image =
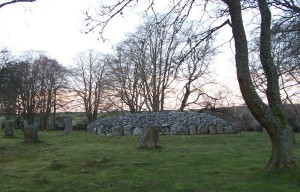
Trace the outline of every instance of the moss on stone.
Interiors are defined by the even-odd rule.
[[[140,142],[140,148],[155,148],[159,147],[157,145],[159,138],[159,132],[156,128],[149,126],[151,127],[144,128],[142,135],[141,133]]]
[[[286,117],[284,112],[281,108],[277,106],[278,107],[275,107],[273,111],[274,113],[279,119],[284,126],[288,125],[287,124],[287,122]]]

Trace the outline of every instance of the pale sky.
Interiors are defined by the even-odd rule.
[[[134,19],[130,18],[130,22],[122,20],[118,23],[116,30],[116,26],[113,22],[107,29],[106,37],[112,41],[110,42],[103,43],[102,40],[97,40],[98,36],[92,33],[87,35],[82,33],[84,16],[83,12],[89,9],[95,9],[95,0],[38,0],[33,3],[25,3],[8,5],[0,9],[0,21],[1,25],[0,30],[0,48],[6,47],[15,54],[19,54],[26,50],[37,50],[46,51],[47,55],[57,60],[65,66],[72,65],[73,59],[78,52],[81,52],[91,48],[105,53],[109,52],[111,49],[111,45],[122,40],[125,32],[130,32],[134,31],[135,23],[138,23],[138,18]]]
[[[111,40],[106,43],[96,39],[100,36],[92,33],[87,35],[82,33],[84,16],[83,12],[89,9],[92,10],[97,7],[97,0],[37,0],[36,2],[28,3],[14,4],[6,6],[0,9],[0,48],[6,47],[13,52],[15,56],[27,50],[32,50],[45,51],[49,57],[53,58],[65,66],[72,66],[73,60],[77,53],[85,51],[88,49],[94,49],[103,53],[107,53],[111,52],[111,46],[116,43],[121,41],[125,36],[125,32],[134,32],[136,26],[143,20],[130,12],[126,14],[124,18],[119,18],[110,23],[106,30],[105,37]],[[230,87],[235,90],[238,88],[235,72],[234,62],[231,58],[234,54],[227,48],[224,53],[217,58],[214,66],[217,80],[228,85]]]

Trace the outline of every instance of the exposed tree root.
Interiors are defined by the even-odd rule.
[[[289,162],[277,161],[273,161],[271,160],[266,167],[266,170],[269,171],[282,170],[286,170],[295,169],[296,167],[296,163],[294,162]]]

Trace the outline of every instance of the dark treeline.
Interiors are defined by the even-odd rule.
[[[39,114],[39,121],[40,127],[47,129],[51,123],[49,118],[51,114],[55,119],[56,111],[62,107],[63,103],[61,99],[63,99],[62,95],[66,93],[68,86],[67,76],[68,72],[66,68],[64,67],[55,60],[48,57],[44,54],[35,52],[27,52],[21,57],[17,59],[7,50],[3,49],[1,53],[2,64],[0,72],[0,80],[1,78],[0,87],[1,88],[0,95],[0,107],[2,113],[4,113],[7,119],[16,119],[18,124],[19,124],[21,120],[26,120],[29,124],[33,124],[36,114]]]

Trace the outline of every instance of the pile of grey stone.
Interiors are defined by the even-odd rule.
[[[143,129],[150,126],[154,127],[158,130],[160,135],[184,135],[207,134],[224,134],[237,133],[238,129],[226,121],[211,115],[205,113],[189,112],[182,112],[171,111],[167,112],[146,112],[138,113],[110,118],[100,118],[88,125],[87,130],[90,132],[99,134],[104,135],[114,136],[129,135],[141,135]]]

